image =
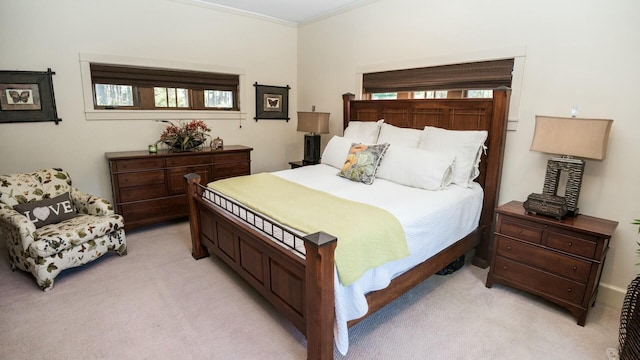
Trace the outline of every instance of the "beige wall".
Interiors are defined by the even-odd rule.
[[[72,174],[75,185],[87,191],[112,198],[105,152],[143,149],[157,140],[165,125],[151,120],[85,120],[79,54],[94,54],[187,65],[241,69],[244,73],[241,107],[247,118],[241,122],[235,116],[227,120],[207,120],[214,137],[219,136],[228,144],[241,144],[254,147],[251,169],[255,172],[288,168],[287,162],[300,159],[302,138],[295,130],[295,121],[271,120],[254,121],[255,107],[254,83],[293,87],[290,96],[290,115],[296,112],[297,52],[297,31],[295,27],[216,10],[209,6],[191,5],[187,2],[146,0],[73,1],[26,0],[21,2],[0,2],[0,69],[43,71],[50,67],[56,73],[53,78],[58,114],[63,121],[57,126],[51,123],[0,124],[0,173],[12,173],[53,166],[66,168]]]
[[[0,173],[17,172],[55,165],[66,168],[73,174],[76,185],[91,192],[111,197],[104,151],[143,149],[158,138],[163,126],[148,120],[89,121],[85,119],[80,75],[79,54],[90,53],[239,68],[245,71],[243,111],[248,113],[240,129],[238,120],[209,120],[214,136],[221,136],[227,144],[253,145],[253,172],[287,168],[287,162],[302,157],[302,137],[295,130],[295,111],[316,105],[317,111],[331,112],[331,133],[341,134],[341,93],[359,91],[358,72],[484,59],[508,54],[524,56],[523,71],[512,113],[514,131],[508,133],[500,203],[525,198],[530,192],[541,192],[547,155],[529,151],[535,114],[569,116],[572,105],[578,105],[579,116],[614,118],[607,160],[602,162],[588,161],[580,201],[581,212],[619,221],[602,277],[599,300],[620,307],[625,286],[636,275],[636,228],[629,223],[640,216],[639,195],[634,191],[640,182],[640,168],[637,164],[640,128],[635,109],[640,59],[640,23],[633,17],[640,12],[640,3],[634,0],[598,1],[519,1],[497,0],[489,3],[467,0],[428,2],[417,0],[379,0],[332,17],[295,28],[286,25],[238,15],[180,1],[124,0],[98,1],[46,0],[2,1],[0,7],[0,70],[53,70],[58,113],[63,123],[0,124]],[[291,86],[290,113],[294,121],[254,121],[254,83]]]
[[[578,105],[578,116],[614,119],[607,158],[604,162],[588,161],[579,203],[583,213],[615,220],[620,223],[613,239],[602,277],[599,300],[615,306],[621,306],[623,290],[638,271],[636,255],[637,228],[629,224],[635,218],[640,218],[640,197],[637,189],[640,182],[640,167],[636,162],[640,150],[640,122],[637,115],[637,84],[640,79],[640,24],[634,16],[640,12],[640,3],[634,0],[598,1],[517,1],[501,0],[488,2],[464,1],[379,0],[345,13],[300,27],[298,59],[299,107],[304,108],[314,103],[320,111],[331,111],[331,132],[340,134],[341,93],[358,93],[360,88],[357,73],[368,70],[381,70],[483,59],[511,53],[515,55],[526,54],[522,79],[519,100],[510,115],[517,130],[508,134],[500,200],[502,204],[513,199],[524,200],[529,193],[542,191],[547,155],[529,151],[536,114],[570,116],[572,105]]]

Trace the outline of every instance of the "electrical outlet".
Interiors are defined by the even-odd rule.
[[[578,107],[577,105],[573,105],[571,111],[571,115],[572,117],[576,117],[578,113]]]

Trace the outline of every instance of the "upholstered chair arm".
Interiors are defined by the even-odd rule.
[[[5,238],[9,241],[8,246],[15,246],[20,244],[22,251],[26,251],[29,246],[35,241],[35,233],[36,229],[35,225],[24,216],[6,204],[0,204],[0,238]]]
[[[71,188],[70,195],[72,200],[79,213],[99,216],[112,215],[114,214],[114,209],[110,202],[103,198],[85,193],[75,188]]]

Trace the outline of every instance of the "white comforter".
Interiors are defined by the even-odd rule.
[[[335,279],[335,297],[336,319],[334,326],[334,334],[336,347],[343,355],[347,353],[349,344],[347,322],[364,316],[369,311],[365,296],[369,292],[387,287],[392,279],[437,253],[468,234],[478,226],[482,206],[483,190],[476,182],[472,188],[465,188],[455,185],[441,191],[430,191],[401,185],[382,179],[376,179],[372,186],[354,182],[336,175],[339,169],[323,164],[272,173],[285,179],[347,199],[372,205],[385,209],[397,217],[404,229],[411,255],[406,258],[391,262],[366,272],[360,279],[346,287],[342,286],[336,274]]]

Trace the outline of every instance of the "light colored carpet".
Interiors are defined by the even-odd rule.
[[[306,359],[305,338],[216,258],[207,258],[196,261],[191,257],[188,222],[179,222],[128,232],[127,237],[129,253],[125,258],[110,254],[91,264],[64,272],[57,278],[54,289],[47,293],[39,290],[30,274],[10,271],[5,246],[0,244],[0,359]],[[606,350],[617,346],[619,310],[598,304],[589,312],[585,328],[578,326],[570,313],[536,297],[497,284],[490,290],[484,286],[487,270],[468,265],[452,275],[432,277],[399,299],[350,330],[350,350],[346,357],[336,354],[336,359],[559,359],[567,360],[607,359]]]

